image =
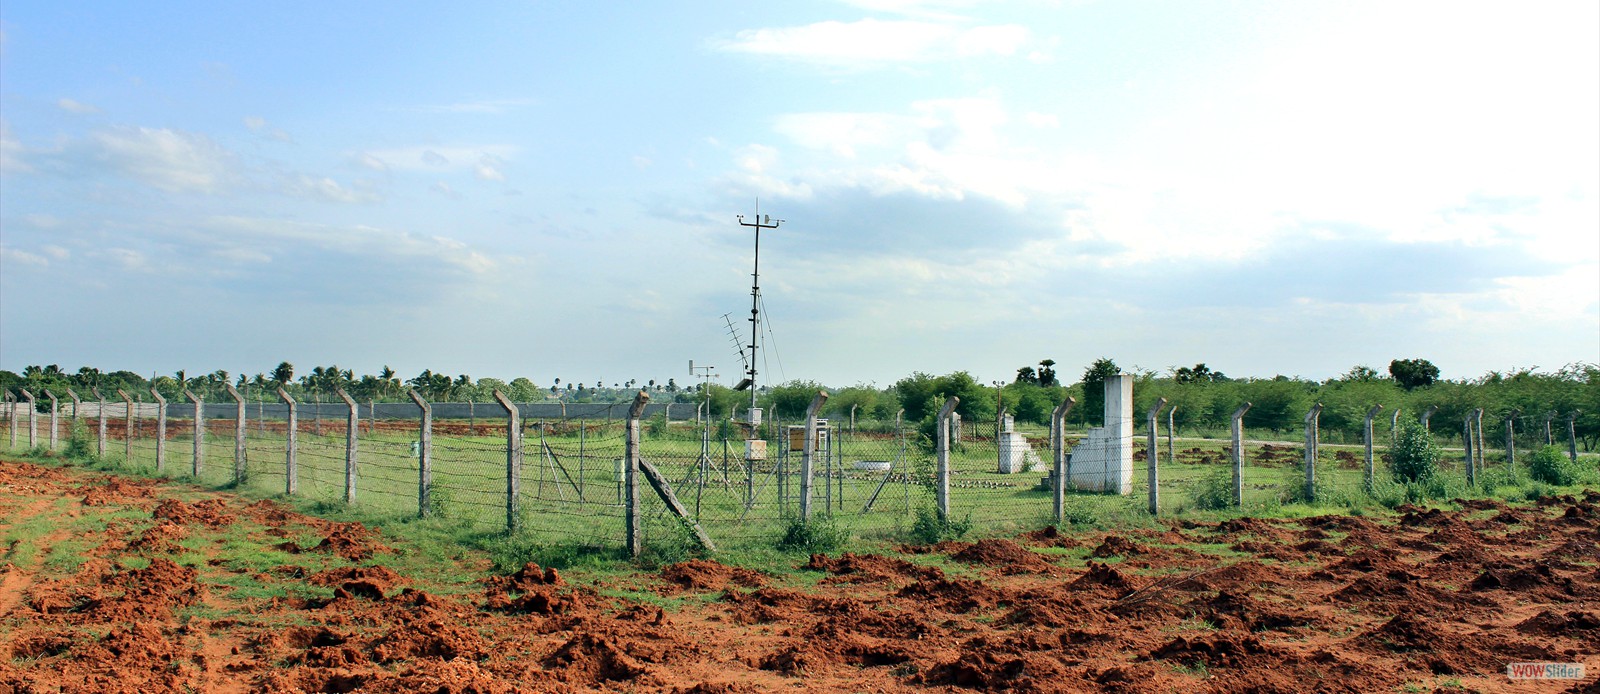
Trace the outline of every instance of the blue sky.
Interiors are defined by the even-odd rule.
[[[8,0],[0,18],[0,369],[52,363],[149,372],[265,371],[281,360],[375,372],[382,367],[564,382],[687,379],[687,360],[716,365],[726,383],[740,370],[722,315],[746,328],[752,238],[734,217],[760,210],[787,221],[762,237],[762,283],[773,348],[763,355],[762,382],[805,378],[839,386],[963,368],[991,381],[1048,356],[1073,376],[1097,356],[1156,371],[1202,362],[1234,376],[1329,376],[1398,358],[1429,358],[1450,378],[1600,359],[1600,8],[1596,3],[985,2],[896,0],[800,3],[461,3],[459,7],[386,3],[69,3]]]

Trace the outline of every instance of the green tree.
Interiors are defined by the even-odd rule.
[[[1076,409],[1079,420],[1093,426],[1102,426],[1104,422],[1104,392],[1105,382],[1112,376],[1120,374],[1121,370],[1111,358],[1100,358],[1087,367],[1080,382],[1083,390],[1082,402]]]
[[[1426,359],[1398,359],[1391,361],[1389,368],[1390,376],[1403,388],[1409,391],[1421,387],[1432,385],[1439,377],[1439,369]]]

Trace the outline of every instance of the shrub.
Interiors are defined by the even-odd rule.
[[[1557,446],[1549,445],[1535,452],[1528,460],[1529,471],[1532,478],[1545,483],[1558,486],[1568,486],[1576,483],[1581,469]]]
[[[1204,478],[1195,490],[1192,499],[1194,507],[1205,510],[1220,510],[1232,508],[1234,504],[1234,486],[1231,468],[1216,471]]]
[[[1437,461],[1440,456],[1440,449],[1430,432],[1419,421],[1404,421],[1394,437],[1390,449],[1390,470],[1396,483],[1413,483],[1425,480],[1437,475],[1439,470]]]
[[[789,520],[786,526],[784,534],[776,546],[780,551],[804,553],[824,553],[836,550],[844,544],[847,535],[828,514],[817,514],[808,521],[796,517]]]
[[[970,514],[961,520],[956,520],[940,517],[935,507],[925,504],[918,507],[915,520],[910,531],[911,541],[920,544],[934,544],[940,542],[959,539],[972,529],[972,523]]]

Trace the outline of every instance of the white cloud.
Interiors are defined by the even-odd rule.
[[[450,199],[460,199],[463,197],[461,193],[457,191],[444,181],[437,181],[430,186],[429,190]]]
[[[501,170],[505,162],[499,158],[485,153],[474,166],[475,176],[481,180],[498,181],[505,181],[506,177]]]
[[[54,216],[46,213],[32,213],[22,216],[24,222],[36,228],[43,229],[52,229],[61,226],[61,220]]]
[[[712,42],[715,49],[731,52],[775,57],[836,67],[868,67],[882,64],[923,62],[994,55],[1012,55],[1030,40],[1028,29],[1017,25],[999,25],[964,27],[953,23],[909,20],[879,20],[870,18],[852,22],[828,21],[793,27],[752,29],[738,32],[733,39]]]
[[[94,133],[82,145],[81,155],[89,161],[83,163],[89,167],[104,167],[155,188],[169,192],[223,193],[239,184],[238,162],[235,156],[205,135],[163,128],[119,127]]]
[[[41,267],[49,266],[49,260],[42,255],[5,245],[0,244],[0,263],[16,263]]]
[[[286,131],[270,126],[264,118],[256,116],[248,116],[243,119],[244,124],[249,130],[269,139],[287,143],[292,142],[293,138]]]
[[[70,113],[87,115],[100,113],[101,111],[98,107],[69,98],[64,97],[58,100],[57,105],[59,108]]]
[[[368,150],[355,154],[354,159],[361,165],[371,169],[383,171],[424,172],[435,174],[442,170],[477,173],[480,164],[487,162],[497,170],[513,158],[517,150],[515,146],[507,144],[490,144],[477,146],[466,145],[452,146],[421,146]]]
[[[10,131],[9,125],[5,120],[0,120],[0,170],[9,173],[18,173],[33,172],[33,167],[22,158],[27,150],[21,142],[13,137]]]
[[[288,178],[282,184],[282,191],[289,196],[339,203],[370,203],[379,201],[383,197],[373,192],[347,188],[330,178],[315,178],[302,173]]]

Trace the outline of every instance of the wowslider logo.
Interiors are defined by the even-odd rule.
[[[1511,663],[1506,665],[1506,673],[1509,679],[1515,680],[1538,679],[1583,679],[1585,675],[1585,665],[1580,663]]]

